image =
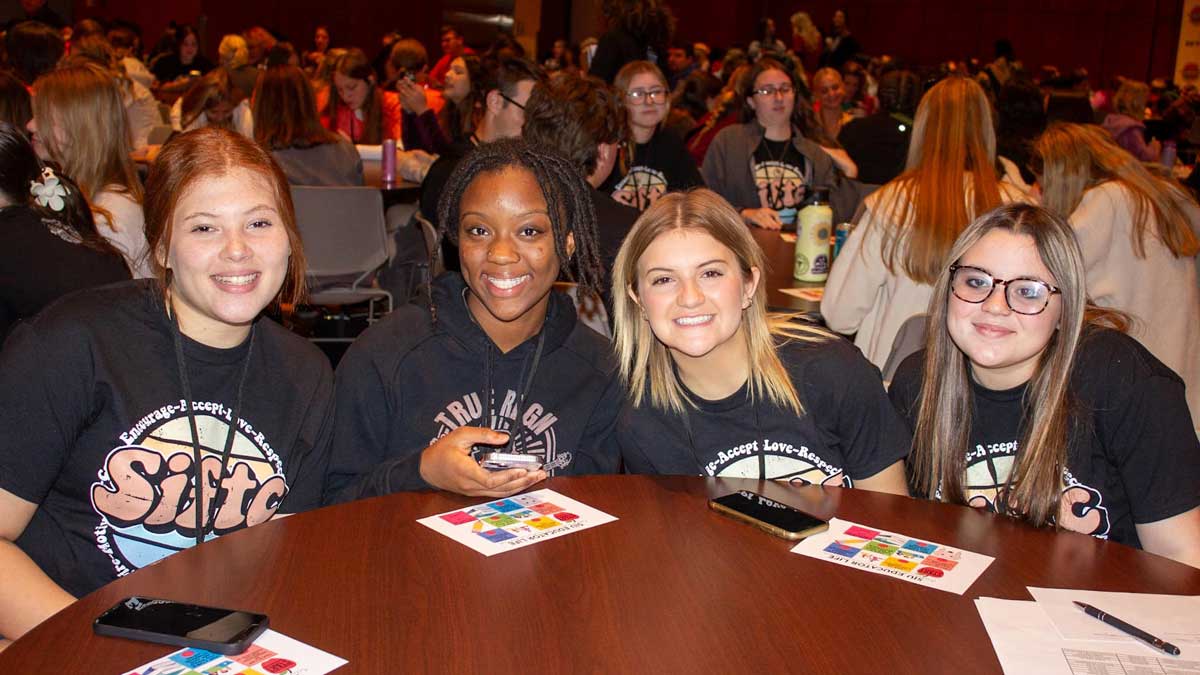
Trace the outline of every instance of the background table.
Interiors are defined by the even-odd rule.
[[[1076,534],[1039,530],[978,510],[861,491],[686,477],[597,476],[551,479],[545,486],[619,517],[618,521],[487,558],[415,522],[418,518],[485,501],[441,493],[406,493],[323,509],[264,524],[185,551],[113,583],[60,612],[0,654],[0,672],[120,672],[172,651],[167,647],[92,635],[91,620],[120,598],[138,594],[264,611],[275,629],[349,660],[344,672],[776,672],[999,673],[999,665],[972,600],[980,596],[1028,600],[1025,585],[1181,594],[1200,594],[1200,571],[1127,547]],[[798,507],[994,556],[995,560],[963,597],[789,553],[790,543],[709,511],[705,498],[751,488]]]

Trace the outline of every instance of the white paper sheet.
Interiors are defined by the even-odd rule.
[[[992,557],[834,518],[826,532],[809,537],[792,548],[792,552],[860,570],[893,577],[912,583],[962,595],[993,561]]]
[[[1008,675],[1139,675],[1153,673],[1168,673],[1172,675],[1200,675],[1200,661],[1196,657],[1200,651],[1184,649],[1180,656],[1170,656],[1141,643],[1129,643],[1083,640],[1066,640],[1059,635],[1049,617],[1037,602],[979,598],[975,602],[1003,670]]]
[[[418,522],[487,556],[493,555],[617,520],[617,518],[548,489],[543,489],[419,519]]]
[[[324,675],[346,664],[345,660],[272,630],[267,630],[242,654],[226,656],[194,648],[180,649],[162,658],[126,672],[126,675],[184,675],[192,673],[240,675],[253,675],[293,673],[302,673],[306,675]]]
[[[1028,591],[1039,604],[1053,623],[1060,636],[1066,639],[1138,642],[1135,638],[1088,615],[1074,605],[1073,601],[1084,602],[1183,649],[1186,645],[1192,644],[1200,654],[1200,596],[1146,594],[1028,587]]]

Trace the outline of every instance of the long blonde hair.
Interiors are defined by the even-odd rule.
[[[995,166],[996,140],[990,103],[980,85],[970,78],[951,76],[941,81],[927,92],[918,105],[905,172],[888,184],[891,196],[887,203],[878,205],[893,215],[894,227],[887,227],[883,234],[883,258],[890,273],[896,273],[897,261],[907,276],[920,283],[933,283],[942,271],[947,253],[961,232],[977,216],[1001,204],[1001,189]],[[970,181],[964,181],[964,172],[970,175]],[[968,195],[973,203],[967,206]]]
[[[92,64],[82,64],[60,68],[45,74],[36,81],[33,108],[39,136],[54,161],[75,180],[89,202],[93,202],[97,193],[103,190],[122,192],[138,203],[142,201],[143,191],[130,155],[132,144],[129,126],[119,86],[109,71]]]
[[[1071,226],[1061,217],[1044,208],[1018,203],[1003,206],[981,216],[966,228],[954,244],[937,277],[929,307],[930,315],[924,362],[924,376],[918,404],[909,469],[910,482],[915,494],[931,498],[940,492],[941,501],[967,504],[964,482],[973,411],[971,376],[967,357],[953,341],[946,327],[951,293],[950,266],[993,229],[1031,237],[1041,259],[1060,288],[1061,310],[1059,325],[1042,354],[1022,402],[1027,418],[1022,422],[1016,461],[1003,491],[996,498],[996,511],[1020,517],[1040,527],[1053,521],[1058,511],[1074,410],[1070,389],[1073,364],[1085,323],[1124,329],[1124,317],[1088,305],[1083,258]]]
[[[638,304],[630,295],[638,293],[638,262],[647,248],[660,236],[670,231],[684,229],[706,233],[733,252],[743,279],[748,279],[756,268],[765,276],[766,262],[762,251],[735,210],[716,193],[706,189],[697,189],[689,192],[665,194],[644,212],[627,235],[617,256],[613,271],[614,339],[619,365],[619,373],[634,406],[639,407],[647,402],[655,408],[682,415],[695,404],[686,394],[674,371],[672,358],[666,346],[656,339]],[[799,415],[804,410],[797,391],[776,352],[775,336],[816,341],[828,339],[829,333],[789,322],[785,316],[767,316],[765,283],[759,283],[749,307],[743,311],[741,326],[749,356],[749,391],[752,399],[764,398]]]
[[[1132,197],[1132,246],[1136,257],[1145,258],[1145,241],[1148,236],[1157,239],[1177,258],[1195,256],[1200,250],[1200,243],[1192,229],[1184,204],[1195,201],[1185,191],[1165,180],[1155,176],[1133,156],[1116,144],[1106,131],[1093,125],[1057,123],[1048,128],[1034,144],[1035,162],[1041,165],[1040,179],[1043,193],[1042,204],[1064,218],[1073,213],[1088,190],[1108,181],[1118,182]]]
[[[794,31],[799,34],[804,43],[805,47],[810,50],[815,50],[821,46],[821,35],[808,13],[801,11],[795,13],[789,18]]]

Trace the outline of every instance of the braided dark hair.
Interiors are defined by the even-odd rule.
[[[598,293],[601,288],[602,271],[597,236],[597,220],[588,185],[577,166],[561,154],[545,145],[536,144],[520,139],[504,139],[479,145],[466,155],[451,174],[442,192],[438,207],[439,234],[457,245],[461,197],[479,174],[497,172],[510,167],[517,167],[529,171],[540,186],[546,202],[553,233],[555,249],[562,271],[568,279],[578,284],[583,292]],[[573,235],[576,249],[574,257],[568,255],[566,244],[568,234]]]

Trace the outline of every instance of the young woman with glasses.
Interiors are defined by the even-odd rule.
[[[857,192],[845,178],[857,175],[857,169],[847,154],[826,137],[814,120],[809,103],[798,96],[795,78],[779,61],[764,57],[757,62],[746,77],[742,91],[744,123],[725,128],[715,137],[705,156],[702,172],[705,183],[732,204],[747,222],[758,227],[775,230],[792,223],[810,187],[830,187],[835,220],[848,220],[858,204]]]
[[[914,430],[908,465],[909,484],[917,496],[984,508],[1042,526],[1085,533],[1136,547],[1200,567],[1200,445],[1193,431],[1180,378],[1133,339],[1123,334],[1125,316],[1088,304],[1083,257],[1070,224],[1049,211],[1022,203],[997,208],[975,221],[957,239],[934,285],[926,349],[908,358],[897,370],[890,397]]]
[[[616,201],[643,211],[666,192],[686,190],[704,184],[696,163],[678,136],[662,128],[670,107],[670,91],[665,77],[657,66],[647,61],[633,61],[622,67],[615,79],[615,87],[623,96],[632,138],[622,145],[613,171],[601,190],[611,194]]]

